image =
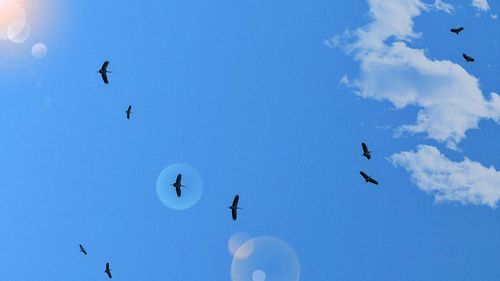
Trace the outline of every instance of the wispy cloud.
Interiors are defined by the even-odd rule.
[[[428,58],[423,50],[409,47],[408,42],[422,35],[414,31],[414,18],[433,7],[442,7],[445,3],[436,0],[437,6],[428,5],[418,0],[368,0],[372,19],[370,23],[352,32],[347,32],[340,38],[335,36],[333,40],[328,42],[330,46],[341,46],[345,52],[351,55],[360,62],[361,74],[359,78],[350,80],[349,86],[360,96],[379,100],[389,100],[398,110],[410,106],[420,107],[415,124],[400,126],[398,134],[408,134],[423,133],[435,140],[446,143],[450,148],[454,148],[466,135],[466,131],[476,127],[481,119],[500,120],[500,97],[492,92],[489,98],[485,98],[480,90],[477,78],[471,75],[459,65],[447,60],[433,60]],[[342,39],[351,41],[341,44]],[[394,39],[388,44],[388,39]]]
[[[433,6],[434,6],[434,8],[438,10],[442,10],[446,12],[447,13],[452,13],[454,9],[453,5],[446,3],[441,0],[436,0]]]
[[[490,8],[487,0],[472,0],[471,5],[477,9],[485,12],[489,10]]]
[[[479,163],[466,158],[460,162],[455,162],[448,159],[433,146],[420,145],[416,152],[411,151],[401,152],[391,156],[390,160],[394,165],[403,167],[410,173],[412,181],[422,190],[428,193],[433,194],[437,202],[450,201],[456,201],[465,204],[487,205],[494,208],[500,199],[500,173],[492,166],[488,168]]]

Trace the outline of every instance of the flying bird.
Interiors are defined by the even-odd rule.
[[[80,253],[81,252],[85,255],[87,255],[87,253],[85,249],[82,245],[83,244],[79,244],[80,249]]]
[[[105,272],[111,280],[112,277],[111,270],[109,264],[109,262],[106,263],[106,268],[104,272]]]
[[[371,152],[373,151],[369,151],[366,144],[363,142],[362,144],[363,156],[367,158],[369,161],[371,158]]]
[[[175,182],[171,184],[174,188],[175,186],[177,196],[180,197],[181,197],[181,187],[185,187],[185,186],[181,184],[182,179],[182,175],[180,174],[178,174]]]
[[[133,106],[129,105],[127,111],[126,109],[126,113],[127,119],[131,119],[130,118],[132,111],[131,112],[132,107]]]
[[[105,61],[102,66],[98,73],[100,73],[103,80],[105,84],[107,84],[109,83],[107,75],[107,73],[111,73],[112,72],[107,70],[109,63],[109,61]]]
[[[457,35],[462,31],[465,29],[462,27],[457,27],[459,28],[454,28],[450,29],[450,31],[457,34]]]
[[[467,62],[473,62],[475,61],[473,57],[468,56],[467,54],[463,53],[463,57],[466,61]]]
[[[231,211],[233,221],[235,221],[237,218],[237,210],[242,208],[240,208],[238,207],[239,197],[239,195],[235,195],[232,205],[228,207]]]
[[[378,185],[378,182],[374,179],[372,178],[362,171],[360,171],[360,175],[364,178],[365,182],[369,182],[374,184],[377,185]]]

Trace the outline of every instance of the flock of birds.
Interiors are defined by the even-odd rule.
[[[109,84],[108,74],[113,72],[108,70],[109,65],[109,61],[105,61],[101,67],[97,72],[100,74],[105,85]],[[170,185],[175,188],[176,195],[180,198],[182,196],[182,192],[181,187],[187,187],[182,184],[182,174],[177,174],[175,181]],[[239,199],[239,195],[235,195],[233,199],[232,204],[228,207],[231,211],[231,215],[234,222],[237,218],[237,210],[243,208],[238,207]],[[109,262],[106,262],[105,268],[105,272],[110,280],[112,277],[111,269]],[[132,107],[130,104],[125,112],[127,119],[130,119],[132,111]],[[83,245],[79,243],[80,252],[84,254],[84,255],[88,255],[87,251]]]
[[[170,185],[175,188],[176,195],[180,198],[182,196],[182,192],[181,187],[187,187],[182,184],[182,174],[177,174],[175,181]],[[227,207],[231,210],[232,221],[236,221],[237,217],[237,210],[242,208],[238,207],[239,199],[239,195],[235,195],[231,205]],[[101,76],[104,83],[109,85],[108,73],[113,73],[110,71],[108,71],[109,61],[105,61],[102,66],[98,71]],[[364,172],[360,170],[360,175],[362,176],[366,183],[371,183],[377,185],[379,184],[379,182]],[[373,152],[369,150],[367,145],[364,142],[361,144],[362,148],[362,155],[370,160],[372,156],[371,153]],[[111,280],[112,276],[109,262],[106,262],[105,268],[105,272]],[[450,31],[458,35],[464,30],[464,27],[459,27],[455,28],[451,28]],[[130,104],[125,112],[127,119],[130,119],[132,111],[132,107]],[[474,62],[474,58],[464,53],[463,54],[463,58],[468,62]],[[84,255],[87,255],[87,251],[82,244],[79,244],[80,250]]]

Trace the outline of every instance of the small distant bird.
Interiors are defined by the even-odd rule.
[[[240,208],[238,207],[239,197],[239,195],[235,195],[232,205],[228,207],[231,211],[233,221],[235,221],[237,218],[237,210],[242,208]]]
[[[371,158],[371,152],[373,151],[369,151],[366,144],[363,142],[362,144],[363,156],[367,158],[369,161]]]
[[[107,73],[111,73],[112,72],[107,70],[109,63],[109,61],[105,61],[102,66],[98,73],[100,73],[103,80],[105,84],[107,84],[109,83],[107,75]]]
[[[457,34],[457,35],[462,31],[465,29],[462,27],[457,27],[459,28],[454,28],[450,29],[450,31]]]
[[[463,53],[463,57],[466,61],[467,62],[473,62],[475,61],[473,57],[468,56],[467,54]]]
[[[181,184],[182,178],[182,174],[178,174],[175,182],[171,184],[174,188],[175,186],[177,196],[180,197],[181,197],[181,187],[185,187],[185,186]]]
[[[126,113],[127,119],[131,119],[130,118],[132,111],[131,112],[132,107],[133,106],[129,105],[127,111],[126,109]]]
[[[105,272],[111,280],[112,276],[110,266],[108,261],[106,264],[106,268],[104,272]]]
[[[81,252],[85,255],[87,255],[87,253],[85,249],[82,245],[83,244],[79,244],[80,249],[80,253]]]
[[[369,182],[374,184],[377,185],[378,185],[378,182],[374,179],[372,178],[362,171],[360,171],[360,175],[365,179],[365,182]]]

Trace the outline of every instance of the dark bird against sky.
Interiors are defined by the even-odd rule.
[[[237,210],[242,208],[240,208],[238,207],[239,197],[239,195],[235,195],[232,205],[228,207],[229,209],[230,207],[233,221],[235,221],[237,218]]]
[[[450,31],[457,34],[457,35],[463,30],[465,29],[462,27],[457,27],[459,28],[454,28],[450,29]]]
[[[468,56],[467,54],[463,53],[463,57],[466,61],[467,62],[473,62],[475,61],[473,57]]]
[[[372,184],[378,185],[378,182],[374,179],[372,178],[362,171],[360,171],[360,175],[364,178],[365,182],[374,183]]]
[[[85,255],[87,255],[87,253],[85,249],[82,245],[83,244],[79,244],[80,249],[80,253],[81,252]]]
[[[98,73],[100,73],[103,80],[105,84],[107,84],[109,83],[107,75],[107,73],[111,73],[112,72],[107,70],[109,63],[109,61],[105,61],[102,66]]]
[[[131,112],[132,107],[133,106],[129,105],[127,111],[126,109],[126,113],[127,119],[131,119],[130,118],[132,111]]]
[[[112,276],[110,266],[108,261],[106,264],[105,272],[111,280]]]
[[[180,197],[181,197],[181,187],[185,187],[185,186],[181,184],[182,178],[182,174],[178,174],[176,178],[176,180],[172,185],[174,188],[175,186],[177,196]]]
[[[363,142],[362,144],[363,156],[367,158],[369,161],[371,158],[371,151],[368,150],[367,145]]]

